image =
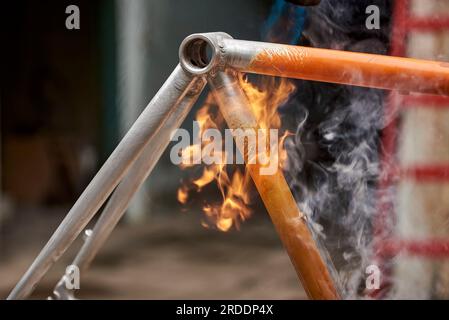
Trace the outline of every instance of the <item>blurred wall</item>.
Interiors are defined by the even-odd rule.
[[[19,204],[43,205],[72,202],[95,167],[95,151],[98,146],[98,138],[101,131],[100,114],[100,90],[98,72],[98,34],[96,25],[97,3],[85,0],[76,1],[81,9],[81,30],[68,30],[65,26],[65,10],[70,1],[21,1],[8,1],[2,5],[2,19],[1,82],[2,94],[1,98],[2,162],[2,180],[3,190],[10,199]]]
[[[397,207],[398,216],[396,230],[398,237],[408,240],[449,239],[449,183],[444,180],[426,181],[410,179],[402,179],[398,186]],[[449,163],[449,109],[445,106],[435,108],[425,104],[411,104],[401,112],[401,126],[399,132],[400,141],[398,157],[402,168],[423,167]],[[396,258],[395,273],[395,297],[405,299],[449,299],[449,261],[444,259],[433,259],[416,255],[401,254]],[[445,61],[449,61],[449,32],[443,29],[438,31],[430,30],[414,30],[409,34],[406,46],[407,56],[422,59]],[[449,2],[445,0],[413,0],[411,4],[411,15],[422,18],[444,17],[449,15]]]

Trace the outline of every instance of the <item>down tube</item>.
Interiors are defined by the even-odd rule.
[[[187,91],[194,83],[193,76],[187,73],[178,65],[148,105],[87,187],[29,268],[9,295],[7,299],[24,299],[30,295],[39,281],[54,263],[58,260],[95,214],[123,177],[131,165],[138,157],[152,137],[157,135],[164,120],[172,112],[173,108],[185,95]]]
[[[306,216],[299,209],[280,168],[272,175],[260,175],[260,167],[257,163],[246,165],[268,212],[287,251],[306,292],[311,299],[339,299],[339,295],[327,266],[320,253],[313,237],[307,226]],[[258,125],[245,94],[239,84],[233,71],[220,72],[215,76],[210,76],[208,80],[223,117],[231,129],[257,129]],[[245,156],[245,150],[239,151]]]
[[[120,183],[112,195],[101,215],[92,232],[88,237],[75,259],[73,265],[79,266],[80,274],[84,275],[93,259],[107,239],[126,210],[133,196],[150,174],[163,152],[167,147],[170,141],[170,137],[173,131],[179,128],[204,88],[206,82],[204,78],[197,77],[192,87],[183,99],[175,107],[172,113],[164,122],[157,136],[153,137],[145,148],[142,154],[133,165],[125,177]]]

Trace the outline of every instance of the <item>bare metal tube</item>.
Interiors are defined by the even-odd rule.
[[[175,129],[179,128],[201,93],[206,83],[205,78],[196,77],[195,82],[186,95],[175,107],[172,114],[166,119],[159,131],[158,135],[152,138],[142,154],[133,165],[125,177],[120,183],[108,202],[93,230],[74,261],[73,264],[78,266],[81,272],[86,270],[100,248],[124,213],[130,202],[132,197],[152,171],[157,162],[170,141],[170,136]]]
[[[173,111],[164,121],[159,131],[157,136],[152,137],[142,153],[113,193],[91,233],[87,238],[74,260],[72,264],[78,266],[81,276],[84,276],[92,261],[111,233],[126,210],[133,196],[147,178],[152,171],[155,165],[170,142],[170,136],[175,129],[179,128],[204,88],[206,81],[203,77],[196,77],[194,83],[189,89],[185,97],[174,107]],[[54,294],[55,298],[66,298],[71,297],[72,293],[65,287],[65,274],[55,287]]]
[[[334,50],[249,41],[238,40],[230,38],[223,38],[220,42],[220,53],[227,66],[243,72],[327,82],[410,92],[445,95],[449,95],[449,63],[398,57]]]
[[[195,85],[194,77],[185,71],[178,65],[145,109],[125,136],[81,195],[55,232],[16,286],[9,295],[7,299],[24,299],[33,291],[35,286],[49,269],[66,250],[95,214],[124,176],[131,165],[140,155],[150,140],[160,132],[164,120],[173,112],[173,108],[186,94],[191,87]]]
[[[306,217],[299,209],[281,170],[279,168],[273,175],[264,175],[260,173],[261,165],[257,163],[246,165],[268,212],[308,296],[312,299],[339,299],[339,294],[326,264],[320,253],[313,237],[307,226]],[[234,71],[230,70],[226,72],[219,72],[215,75],[210,75],[208,80],[223,117],[231,129],[258,130],[258,124],[255,117],[252,113],[250,104],[238,81]],[[246,160],[248,150],[240,150]]]

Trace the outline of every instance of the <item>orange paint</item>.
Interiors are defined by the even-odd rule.
[[[449,70],[448,63],[415,59],[333,50],[284,45],[265,48],[251,61],[249,68],[245,71],[270,75],[351,85],[405,91],[411,91],[432,94],[449,95]]]
[[[262,200],[289,256],[300,280],[309,298],[314,299],[336,299],[340,298],[327,265],[321,255],[314,238],[308,227],[306,217],[299,209],[281,170],[272,175],[261,175],[259,163],[246,165]],[[225,79],[223,86],[215,86],[214,81],[210,82],[212,90],[221,112],[230,129],[245,129],[249,128],[258,129],[260,126],[246,96],[236,78],[228,74],[221,74]],[[245,156],[245,149],[240,152]]]
[[[259,174],[259,165],[246,165],[269,214],[281,239],[284,246],[288,253],[303,286],[309,298],[321,300],[333,300],[340,299],[327,266],[321,256],[314,239],[307,225],[305,216],[298,208],[282,172],[278,171],[275,175],[265,176]]]

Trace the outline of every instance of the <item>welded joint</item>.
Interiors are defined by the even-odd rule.
[[[196,76],[196,80],[192,82],[191,86],[190,86],[185,94],[186,97],[193,97],[201,93],[206,83],[206,77]]]

